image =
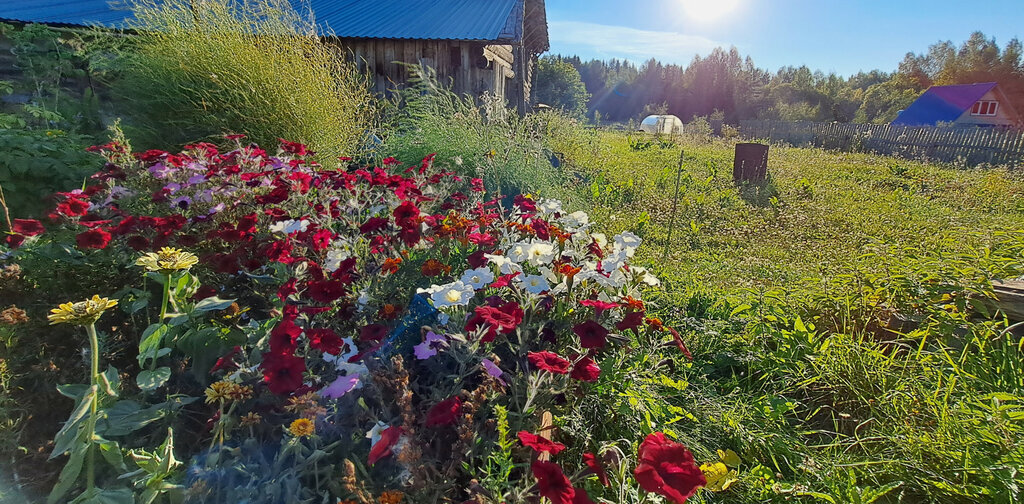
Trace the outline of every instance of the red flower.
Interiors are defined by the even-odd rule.
[[[604,346],[606,342],[606,338],[608,330],[595,321],[589,320],[586,322],[574,326],[573,331],[580,339],[581,346],[585,348],[600,348]]]
[[[150,243],[148,239],[139,235],[135,235],[128,238],[127,245],[134,250],[139,251],[147,249],[150,247]],[[236,270],[232,270],[233,273]]]
[[[272,352],[281,353],[289,353],[295,350],[297,341],[303,330],[291,319],[286,317],[271,330],[270,335],[269,345]]]
[[[341,282],[334,280],[310,282],[307,285],[306,295],[317,302],[324,303],[330,303],[342,297],[345,293],[345,288]]]
[[[111,239],[111,234],[101,229],[92,229],[90,230],[76,235],[76,242],[79,248],[86,249],[84,248],[102,249],[106,248]]]
[[[378,324],[370,324],[363,327],[360,331],[360,340],[367,341],[379,342],[388,334],[388,327]]]
[[[594,454],[590,452],[583,453],[583,461],[594,474],[598,476],[599,480],[603,486],[609,486],[609,479],[605,470]]]
[[[405,201],[393,210],[393,215],[398,226],[405,228],[416,226],[419,224],[419,219],[420,211],[412,201]]]
[[[382,458],[392,454],[392,449],[399,439],[402,433],[402,428],[393,426],[381,431],[381,436],[377,443],[373,445],[369,453],[368,460],[369,465],[373,465]]]
[[[515,330],[523,320],[524,312],[518,303],[513,301],[502,304],[500,307],[490,306],[479,306],[474,309],[476,316],[472,317],[467,323],[467,331],[472,322],[474,330],[483,324],[489,325],[488,332],[481,338],[481,342],[489,342],[495,339],[497,332],[504,334],[508,334]]]
[[[444,400],[436,404],[427,412],[426,419],[426,427],[432,427],[448,425],[455,423],[462,406],[462,401],[456,396]]]
[[[642,311],[633,311],[626,314],[622,320],[616,324],[616,328],[620,331],[624,331],[630,329],[636,331],[640,325],[644,322],[645,313]]]
[[[564,474],[562,468],[557,464],[550,462],[537,460],[532,463],[531,468],[533,474],[538,481],[537,485],[539,494],[551,500],[552,504],[572,504],[575,497],[576,491],[568,479]]]
[[[572,500],[572,504],[595,504],[589,497],[589,496],[585,490],[581,488],[574,488],[575,493]]]
[[[502,275],[489,286],[492,288],[499,288],[508,287],[511,281],[521,273],[518,272],[506,275]]]
[[[5,236],[5,242],[9,248],[14,249],[18,248],[24,241],[26,237],[20,234],[9,234]]]
[[[587,299],[580,302],[580,304],[584,306],[593,307],[598,317],[604,311],[610,309],[620,306],[616,303],[612,302],[608,302],[597,300],[591,300]]]
[[[27,236],[36,236],[45,232],[45,230],[40,221],[33,219],[14,219],[13,221],[12,230],[17,233]]]
[[[213,373],[220,370],[232,371],[238,367],[233,358],[241,353],[241,346],[234,346],[231,351],[219,358],[209,372]]]
[[[527,357],[529,362],[538,369],[557,374],[567,374],[570,364],[570,362],[553,352],[546,351],[540,352],[529,352]]]
[[[593,382],[598,380],[601,370],[592,359],[588,357],[584,357],[575,363],[571,372],[570,376],[575,379],[587,382]]]
[[[488,260],[485,256],[486,251],[482,250],[478,250],[470,254],[467,258],[467,262],[471,268],[478,268],[483,266],[487,264]]]
[[[90,204],[86,201],[83,201],[74,197],[70,197],[58,205],[56,209],[58,213],[62,214],[69,217],[84,216],[88,210]]]
[[[420,228],[414,226],[412,227],[405,227],[401,228],[398,234],[403,243],[408,247],[413,247],[422,239]]]
[[[536,211],[536,205],[534,201],[530,198],[521,194],[514,196],[513,205],[519,207],[523,211],[528,213],[532,213]]]
[[[467,235],[467,239],[471,242],[481,247],[485,247],[487,248],[492,247],[497,244],[497,239],[493,236],[489,234],[485,233],[471,233]]]
[[[689,360],[693,360],[692,355],[682,340],[680,335],[678,331],[670,327],[666,327],[668,331],[672,334],[675,344],[679,349]]]
[[[517,437],[523,445],[532,449],[539,453],[546,452],[556,455],[566,448],[564,444],[552,441],[545,437],[533,434],[525,430],[517,433]]]
[[[639,447],[638,454],[638,465],[634,472],[637,481],[645,491],[653,492],[666,497],[677,504],[682,504],[701,487],[706,485],[705,477],[696,463],[692,454],[683,444],[667,439],[663,433],[657,432],[648,435]]]
[[[323,328],[318,329],[308,329],[304,332],[309,340],[310,347],[332,355],[339,355],[341,349],[344,345],[342,338],[331,329]]]
[[[279,287],[277,295],[283,303],[288,297],[297,292],[296,284],[298,279],[292,277],[287,281]]]
[[[359,229],[362,234],[369,234],[381,231],[387,228],[389,222],[386,218],[378,217],[371,217],[362,225],[361,225]]]
[[[264,376],[264,381],[272,393],[279,395],[285,395],[299,388],[303,382],[303,374],[306,369],[304,359],[287,353],[268,352],[263,355],[261,366]]]
[[[288,141],[283,139],[279,138],[281,145],[281,150],[288,153],[294,154],[298,156],[304,156],[310,153],[305,145],[301,143]]]

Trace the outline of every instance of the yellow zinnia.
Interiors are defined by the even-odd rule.
[[[144,267],[149,271],[165,273],[165,274],[176,271],[187,270],[198,262],[198,257],[191,253],[172,247],[162,247],[159,252],[151,252],[144,255],[137,260],[135,265]]]
[[[315,428],[313,421],[306,418],[299,418],[291,423],[289,430],[294,436],[301,437],[309,436],[313,435]]]
[[[95,295],[90,299],[78,302],[61,304],[58,308],[52,309],[48,319],[51,325],[62,323],[67,323],[78,325],[87,326],[95,323],[106,310],[117,305],[117,300],[112,300]]]

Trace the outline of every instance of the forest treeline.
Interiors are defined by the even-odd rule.
[[[734,123],[744,119],[765,119],[884,123],[891,121],[931,85],[960,84],[997,81],[1018,111],[1024,111],[1024,71],[1021,42],[1015,37],[1002,47],[979,31],[958,46],[948,40],[934,44],[923,54],[909,52],[894,72],[874,70],[846,77],[800,67],[787,66],[773,72],[757,67],[749,56],[743,57],[736,48],[716,48],[706,56],[695,56],[687,66],[665,64],[653,59],[639,65],[623,60],[582,60],[577,56],[548,56],[542,59],[538,69],[535,93],[537,101],[602,120],[625,121],[651,113],[671,113],[686,120],[720,111],[726,122]]]

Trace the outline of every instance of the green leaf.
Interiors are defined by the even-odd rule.
[[[108,369],[100,375],[104,388],[104,392],[111,397],[118,397],[118,391],[120,383],[120,378],[117,369],[112,366],[108,366]]]
[[[139,373],[137,377],[137,383],[140,389],[146,392],[154,390],[162,385],[170,378],[171,372],[170,368],[165,366],[158,368],[155,370],[145,370]]]
[[[198,302],[193,309],[193,313],[202,313],[212,311],[217,311],[222,310],[230,306],[236,300],[232,299],[225,300],[217,297],[209,297],[211,298],[206,298]]]
[[[78,401],[89,389],[91,385],[83,384],[68,384],[66,385],[59,385],[56,387],[59,393],[69,398]]]
[[[115,469],[120,472],[126,472],[127,468],[124,462],[123,454],[119,445],[116,441],[105,441],[97,445],[103,458]]]
[[[128,488],[106,489],[96,488],[91,492],[84,492],[69,504],[135,504],[133,492]]]
[[[56,483],[47,499],[47,504],[54,504],[61,501],[64,496],[75,484],[81,471],[85,456],[91,444],[88,440],[79,439],[70,453],[70,457],[61,472]],[[85,437],[84,431],[80,437]]]
[[[80,424],[90,409],[98,391],[95,385],[89,387],[85,395],[81,398],[68,419],[64,424],[60,431],[54,437],[55,447],[49,458],[50,460],[68,451],[79,435],[78,423]]]
[[[138,360],[140,366],[144,366],[149,360],[156,359],[164,336],[168,330],[168,326],[160,323],[156,323],[149,326],[142,335],[140,342]]]

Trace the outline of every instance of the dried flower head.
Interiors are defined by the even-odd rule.
[[[0,323],[11,325],[15,325],[29,321],[25,311],[12,305],[0,313]]]
[[[314,418],[322,414],[326,414],[326,409],[318,401],[318,395],[314,392],[309,392],[302,395],[289,398],[288,403],[283,407],[286,411],[298,414],[306,418]]]
[[[261,422],[262,418],[258,413],[250,412],[240,418],[240,425],[244,427],[249,427],[257,425]]]
[[[135,265],[144,267],[149,271],[160,272],[165,274],[176,271],[188,270],[192,266],[198,263],[198,257],[191,253],[176,248],[168,247],[162,247],[159,252],[151,252],[144,255],[137,260]]]
[[[405,495],[403,492],[396,490],[390,490],[382,493],[379,498],[379,504],[399,504],[403,499]]]
[[[299,418],[292,422],[289,428],[289,432],[293,435],[299,437],[305,437],[313,435],[315,431],[315,427],[313,421],[307,418]]]
[[[107,309],[111,308],[117,305],[117,300],[112,300],[95,295],[90,299],[73,303],[61,304],[58,308],[52,309],[48,319],[51,325],[62,323],[66,323],[85,326],[95,323]]]

